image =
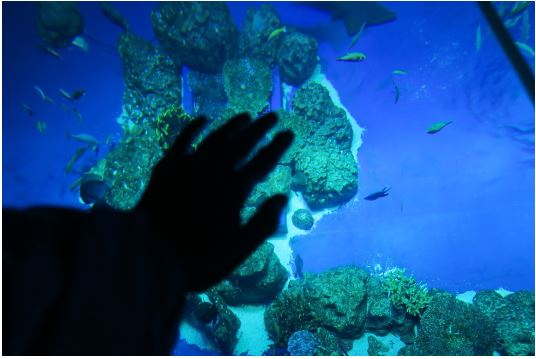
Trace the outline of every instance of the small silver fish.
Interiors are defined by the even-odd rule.
[[[362,35],[366,26],[366,22],[363,23],[363,24],[356,35],[353,38],[349,47],[349,50],[354,46]]]

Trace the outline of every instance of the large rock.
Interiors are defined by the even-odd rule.
[[[533,292],[522,291],[511,294],[503,298],[503,297],[494,291],[485,291],[477,293],[474,299],[475,306],[481,309],[496,324],[499,346],[498,350],[502,355],[515,356],[534,356],[535,352],[534,327],[534,304],[535,300]]]
[[[366,330],[382,336],[387,335],[393,328],[401,326],[405,320],[406,314],[404,310],[394,307],[390,300],[387,292],[384,287],[383,281],[378,276],[371,276],[367,282],[368,307],[367,311]]]
[[[281,37],[276,37],[269,41],[268,38],[273,31],[281,27],[280,19],[272,5],[268,4],[262,4],[259,9],[253,8],[248,8],[246,15],[243,21],[243,27],[239,42],[240,56],[253,58],[261,60],[266,63],[271,67],[275,66],[277,55],[277,51],[279,47]]]
[[[202,115],[215,122],[221,120],[223,112],[227,105],[227,96],[225,92],[223,77],[222,73],[212,74],[207,74],[195,71],[190,71],[187,76],[188,84],[191,90],[194,102],[193,113],[196,117]]]
[[[281,293],[267,309],[265,313],[265,322],[268,333],[277,346],[285,346],[291,334],[299,330],[308,330],[314,332],[321,327],[329,330],[339,338],[358,338],[364,331],[367,310],[366,289],[366,281],[369,275],[364,271],[352,266],[333,269],[318,275],[305,274],[304,279],[290,282],[287,290]]]
[[[242,264],[226,279],[221,283],[214,287],[214,290],[220,294],[229,305],[250,304],[257,304],[264,303],[272,299],[283,289],[288,277],[288,273],[282,265],[274,252],[274,247],[271,243],[265,242]]]
[[[334,105],[330,98],[328,90],[320,84],[312,82],[300,88],[295,94],[292,100],[292,113],[281,112],[281,127],[292,129],[296,135],[296,139],[281,161],[294,167],[295,189],[302,192],[307,203],[311,209],[316,210],[343,204],[352,198],[357,191],[357,164],[351,150],[353,132],[344,110]]]
[[[301,84],[311,76],[317,64],[318,50],[318,43],[313,37],[297,32],[293,32],[279,35],[282,39],[278,52],[278,60],[281,78],[283,82],[296,86]]]
[[[434,294],[428,307],[421,318],[418,334],[410,352],[413,355],[443,355],[447,356],[462,355],[468,356],[479,355],[491,355],[495,349],[497,337],[494,324],[489,318],[473,305],[457,300],[453,295],[444,293]]]
[[[175,61],[186,65],[191,69],[202,72],[213,73],[220,72],[226,60],[232,57],[236,50],[237,44],[237,30],[233,22],[226,4],[222,2],[161,2],[151,15],[153,28],[155,33],[167,52],[172,56]]]

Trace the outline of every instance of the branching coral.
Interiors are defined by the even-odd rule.
[[[405,270],[396,267],[386,272],[384,285],[394,306],[401,309],[404,308],[410,314],[414,316],[420,317],[423,313],[431,299],[428,294],[428,289],[423,283],[417,283],[413,277],[405,275]]]

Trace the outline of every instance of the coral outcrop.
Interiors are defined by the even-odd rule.
[[[298,209],[293,213],[292,217],[292,221],[293,225],[300,229],[305,230],[307,230],[311,229],[314,223],[314,219],[311,213],[311,212],[306,209]]]
[[[153,30],[167,53],[179,64],[184,64],[193,70],[209,73],[217,73],[221,70],[225,61],[233,56],[237,49],[238,33],[225,3],[221,2],[161,2],[151,15]]]
[[[274,252],[274,247],[271,243],[265,242],[243,263],[227,278],[212,289],[224,298],[225,302],[230,305],[251,304],[257,304],[264,303],[272,299],[283,289],[288,277],[288,273],[282,265]]]
[[[222,73],[212,74],[206,74],[201,72],[189,71],[187,78],[188,84],[191,90],[194,102],[193,111],[193,116],[198,116],[202,115],[213,121],[220,121],[227,104],[227,96],[225,92],[223,77]]]
[[[268,40],[271,33],[275,30],[281,27],[280,19],[272,5],[268,4],[262,4],[259,9],[249,8],[243,21],[243,26],[239,41],[240,57],[248,57],[261,60],[266,63],[271,67],[275,66],[277,59],[277,52],[280,43],[279,38]]]
[[[281,35],[282,39],[278,51],[277,58],[280,68],[280,75],[283,82],[296,86],[300,85],[312,75],[317,64],[318,50],[318,44],[315,39],[307,35],[297,32],[293,32]]]

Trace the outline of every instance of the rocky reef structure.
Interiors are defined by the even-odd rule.
[[[301,190],[307,203],[311,209],[316,210],[340,205],[351,199],[357,193],[357,164],[351,150],[353,135],[352,129],[344,110],[334,105],[326,88],[317,82],[309,82],[296,91],[292,100],[292,109],[290,113],[280,112],[281,122],[281,127],[292,129],[296,136],[293,144],[284,157],[281,163],[293,166],[293,172],[297,183],[296,190]]]
[[[288,277],[288,273],[282,265],[274,252],[274,247],[271,243],[265,242],[243,263],[226,279],[214,287],[213,291],[221,296],[228,305],[253,304],[261,304],[271,300],[283,289]]]
[[[280,18],[271,4],[262,4],[259,9],[249,8],[243,21],[243,26],[239,41],[239,51],[240,57],[246,57],[260,60],[266,63],[271,67],[275,66],[277,59],[277,52],[280,42],[279,38],[268,40],[271,33],[275,30],[281,27]]]
[[[111,207],[127,211],[135,206],[149,181],[152,169],[172,142],[175,137],[191,119],[179,105],[181,101],[180,76],[171,58],[148,42],[130,32],[125,32],[120,38],[118,47],[123,65],[123,74],[126,87],[124,98],[123,112],[118,121],[123,130],[123,136],[118,146],[107,154],[91,171],[112,184],[104,199]]]
[[[161,2],[151,15],[153,30],[166,51],[178,65],[183,63],[193,70],[208,73],[217,73],[221,71],[226,60],[231,58],[237,51],[238,32],[225,3],[221,2]]]
[[[286,346],[291,335],[298,330],[308,330],[314,333],[319,327],[328,328],[335,335],[340,338],[357,338],[364,332],[367,311],[366,290],[366,282],[368,274],[364,271],[355,267],[342,267],[317,275],[311,275],[306,273],[303,280],[290,282],[287,290],[281,293],[267,309],[265,313],[265,324],[270,337],[278,346]],[[346,288],[342,292],[341,288]]]
[[[486,316],[495,323],[499,345],[497,349],[501,355],[516,356],[535,356],[535,351],[534,319],[535,317],[534,307],[535,301],[535,297],[533,292],[523,291],[517,292],[504,297],[494,291],[484,291],[476,294],[473,300],[475,306],[481,310]]]
[[[295,86],[300,85],[312,75],[317,64],[318,52],[318,44],[315,39],[307,35],[297,32],[291,32],[282,36],[283,38],[279,47],[277,55],[277,59],[279,66],[281,79],[286,83]]]
[[[210,301],[206,302],[198,295],[194,294],[188,294],[186,304],[184,319],[191,323],[194,327],[201,331],[206,338],[225,355],[231,355],[236,346],[238,339],[237,334],[241,324],[239,319],[228,307],[224,300],[218,293],[211,289],[205,293],[208,297]],[[210,322],[200,322],[195,315],[195,309],[199,304],[205,302],[210,303],[214,310],[212,317]]]
[[[194,71],[190,71],[187,77],[187,81],[193,96],[194,103],[193,108],[193,115],[196,116],[204,115],[213,122],[221,122],[224,111],[227,106],[227,97],[224,86],[223,75],[220,73],[214,74],[210,74]]]
[[[458,300],[452,295],[448,293],[438,293],[433,296],[431,301],[421,318],[419,331],[414,344],[403,351],[408,355],[464,355],[468,356],[479,355],[492,355],[493,351],[496,346],[497,334],[492,320],[474,306]]]
[[[223,74],[224,86],[228,101],[228,107],[224,117],[229,117],[242,112],[249,112],[254,118],[268,107],[272,91],[272,74],[268,65],[262,61],[249,58],[227,60],[223,68]]]

